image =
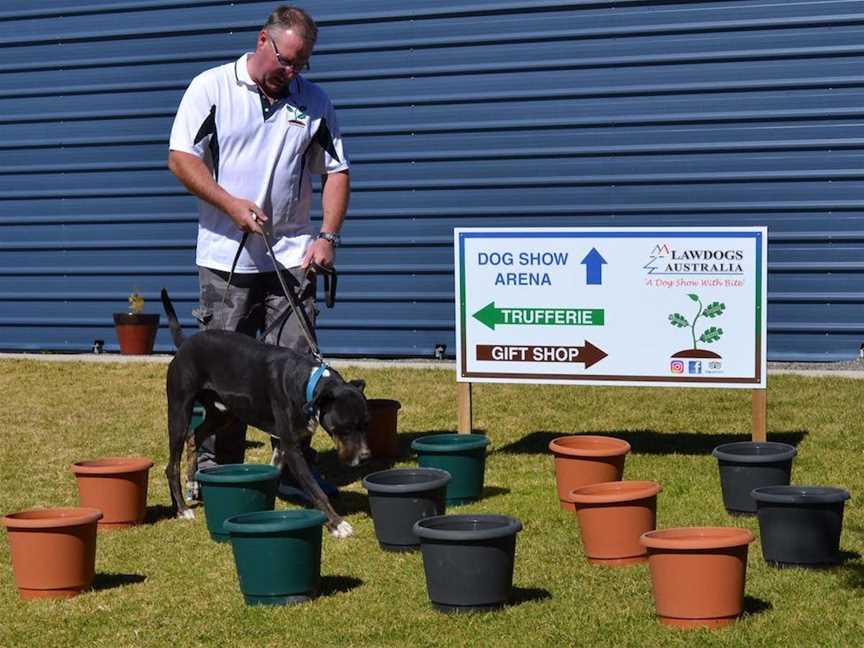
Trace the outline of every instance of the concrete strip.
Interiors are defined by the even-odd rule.
[[[174,357],[170,354],[157,354],[142,356],[130,355],[81,353],[73,354],[0,353],[0,360],[29,360],[49,362],[78,362],[167,364]],[[331,358],[330,362],[335,368],[346,367],[432,369],[455,371],[455,361],[449,360],[399,359],[337,358]],[[864,370],[840,370],[826,369],[823,364],[810,370],[799,366],[794,368],[768,367],[769,375],[789,374],[810,377],[831,377],[855,379],[864,379]]]
[[[0,361],[7,360],[25,360],[51,362],[129,363],[138,364],[168,364],[173,358],[172,354],[129,355],[111,354],[107,353],[99,354],[88,353],[68,354],[54,353],[50,354],[24,353],[0,353]],[[455,361],[443,360],[428,360],[416,359],[412,360],[396,359],[387,360],[356,358],[332,358],[327,361],[336,368],[344,367],[401,368],[439,369],[455,371]]]

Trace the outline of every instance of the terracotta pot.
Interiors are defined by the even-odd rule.
[[[149,459],[132,457],[111,457],[99,459],[77,462],[71,468],[76,477],[80,506],[96,508],[104,515],[98,524],[99,529],[128,527],[143,522],[146,510],[149,468],[154,464]]]
[[[159,314],[133,313],[114,313],[113,318],[122,355],[148,355],[152,353],[159,322]]]
[[[642,534],[641,541],[647,550],[657,613],[662,623],[683,628],[716,628],[733,623],[743,610],[748,546],[755,538],[749,530],[730,527],[693,527],[656,530]]]
[[[583,547],[589,562],[600,565],[627,565],[647,561],[647,551],[640,541],[641,535],[656,528],[656,513],[657,495],[662,488],[654,481],[617,481],[584,486],[570,492],[569,498],[574,504],[580,528]]]
[[[14,575],[20,596],[24,599],[74,597],[91,586],[95,575],[95,561],[97,520],[103,516],[100,511],[90,508],[54,508],[13,513],[4,517],[3,522],[7,529]]]
[[[367,435],[367,444],[372,458],[392,460],[399,457],[399,446],[397,428],[397,416],[401,405],[399,401],[387,399],[367,399],[370,419]]]
[[[630,451],[630,445],[625,441],[611,437],[588,435],[574,435],[554,439],[548,444],[555,457],[555,470],[558,496],[561,507],[567,510],[575,510],[569,499],[570,492],[580,487],[596,483],[618,481],[622,478],[626,454]]]

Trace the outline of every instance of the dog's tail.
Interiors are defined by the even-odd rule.
[[[173,342],[178,349],[185,340],[182,329],[166,289],[162,287],[161,294],[161,300],[168,320]]]

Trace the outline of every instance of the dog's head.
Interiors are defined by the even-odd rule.
[[[316,399],[319,422],[333,440],[336,447],[339,460],[344,464],[355,466],[370,456],[367,444],[367,432],[369,421],[368,406],[363,392],[366,383],[362,380],[353,380],[345,382],[338,380],[328,380],[323,386]]]

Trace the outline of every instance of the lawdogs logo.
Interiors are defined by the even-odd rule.
[[[740,275],[744,273],[743,267],[744,251],[739,249],[719,248],[715,249],[705,248],[677,248],[668,243],[656,243],[649,255],[649,261],[642,267],[647,271],[647,275],[700,275],[709,274]]]
[[[291,113],[291,117],[289,120],[289,124],[305,127],[307,125],[305,120],[309,118],[306,112],[306,106],[294,107],[289,104],[285,108]]]

